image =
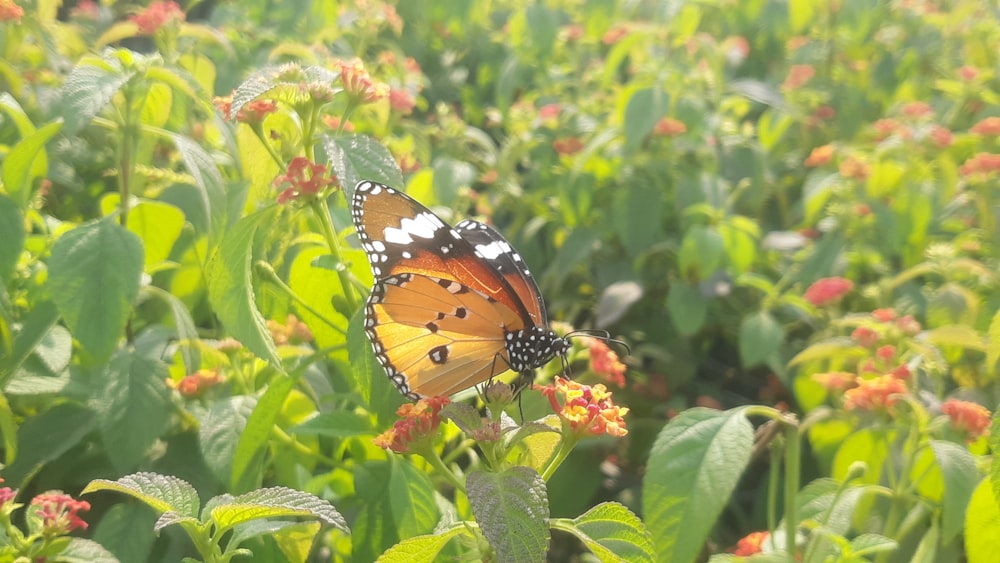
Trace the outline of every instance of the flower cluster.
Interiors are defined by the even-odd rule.
[[[14,21],[19,25],[21,22],[21,18],[24,14],[24,9],[12,0],[0,0],[0,22]]]
[[[684,133],[687,131],[687,127],[685,123],[676,119],[668,117],[663,117],[654,125],[653,132],[654,135],[664,137],[673,137]]]
[[[156,1],[151,3],[148,7],[136,14],[130,17],[129,20],[137,25],[139,34],[146,36],[154,35],[160,29],[167,24],[183,22],[185,18],[184,12],[176,2],[171,1]]]
[[[845,295],[853,289],[853,282],[847,279],[840,277],[830,277],[818,280],[809,287],[804,294],[804,298],[815,306],[820,307],[836,303],[840,301]]]
[[[587,342],[590,358],[590,370],[598,375],[607,382],[621,388],[625,386],[625,376],[626,366],[620,360],[618,355],[602,340],[595,338],[589,338]]]
[[[394,423],[393,427],[374,439],[375,446],[398,453],[418,453],[423,447],[428,445],[435,434],[441,422],[440,412],[443,407],[450,403],[450,399],[446,397],[433,397],[419,400],[415,403],[405,403],[397,410],[397,414],[402,418]]]
[[[90,510],[90,504],[85,501],[78,501],[67,495],[57,492],[51,492],[38,495],[32,499],[31,504],[35,508],[37,515],[43,520],[43,533],[47,535],[63,535],[77,529],[86,530],[89,525],[79,516],[78,512]]]
[[[856,380],[857,386],[844,392],[844,407],[848,410],[860,410],[872,412],[888,413],[907,391],[905,382],[901,379],[892,374],[886,374],[870,379],[860,378]]]
[[[580,152],[584,147],[583,141],[577,137],[571,136],[557,139],[552,142],[552,146],[557,153],[564,156],[569,156]]]
[[[980,152],[964,162],[959,169],[962,175],[967,176],[975,176],[986,175],[1000,171],[1000,154]]]
[[[826,144],[812,149],[809,155],[804,162],[804,166],[811,168],[824,166],[832,161],[834,154],[834,147],[830,144]]]
[[[339,61],[337,65],[340,71],[340,78],[345,92],[357,103],[370,103],[388,97],[390,93],[388,85],[374,80],[364,66],[360,59],[354,59],[347,61]]]
[[[814,77],[816,72],[814,66],[807,64],[797,64],[790,67],[788,74],[782,85],[782,89],[791,90],[797,89],[805,85]]]
[[[942,404],[941,409],[944,414],[948,416],[954,429],[966,435],[968,441],[972,442],[987,434],[991,421],[991,415],[989,410],[976,403],[954,399],[949,399]]]
[[[628,433],[623,418],[630,409],[613,404],[611,394],[602,383],[592,386],[585,385],[557,376],[553,384],[541,388],[541,393],[547,397],[553,410],[570,430],[577,434],[624,436]],[[562,405],[556,396],[562,396]]]
[[[282,190],[278,197],[277,202],[283,204],[292,201],[311,201],[318,198],[325,188],[336,185],[338,181],[334,175],[328,173],[327,165],[315,163],[304,157],[299,156],[292,159],[287,168],[286,173],[277,177],[273,182],[274,186]]]
[[[734,555],[744,557],[750,556],[762,552],[762,547],[765,541],[769,538],[770,534],[768,531],[757,531],[749,534],[738,541],[736,547],[730,551]]]
[[[197,397],[203,394],[206,390],[219,384],[223,379],[218,369],[201,369],[193,373],[186,375],[179,382],[167,377],[167,382],[168,386],[179,391],[181,395],[187,398]]]
[[[263,99],[256,99],[243,105],[237,113],[236,118],[238,122],[246,123],[251,125],[260,124],[268,114],[273,113],[277,110],[277,102],[273,100]],[[232,119],[232,107],[233,97],[230,95],[216,97],[212,100],[214,105],[227,121]]]
[[[292,314],[288,314],[284,325],[274,320],[267,320],[267,326],[272,338],[276,345],[298,344],[312,341],[313,336],[307,325]]]

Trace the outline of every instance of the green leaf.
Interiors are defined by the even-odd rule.
[[[8,195],[17,203],[19,208],[26,208],[31,198],[35,180],[44,177],[48,172],[48,156],[44,145],[62,129],[62,122],[52,122],[27,135],[11,148],[3,162],[3,169],[0,173],[4,187]]]
[[[146,294],[154,296],[164,301],[169,307],[174,320],[177,338],[182,341],[193,342],[199,338],[198,332],[190,313],[183,302],[176,296],[156,286],[150,285],[141,290]],[[185,373],[193,373],[201,368],[201,358],[199,346],[194,345],[185,345],[179,347],[185,366]]]
[[[348,325],[348,320],[336,310],[332,302],[332,296],[344,296],[344,290],[337,272],[331,269],[318,268],[313,265],[318,258],[330,256],[328,248],[319,246],[309,246],[300,249],[292,262],[288,275],[288,284],[303,305],[297,308],[300,318],[310,329],[318,348],[325,349],[343,346]],[[355,291],[352,286],[348,291]],[[313,314],[315,310],[319,315]]]
[[[670,287],[667,300],[667,309],[670,314],[671,321],[675,328],[684,336],[690,336],[695,334],[703,327],[707,314],[707,303],[698,288],[679,282],[675,282]]]
[[[298,516],[315,518],[345,533],[350,533],[346,522],[333,505],[326,501],[308,493],[284,487],[274,487],[255,490],[236,497],[216,506],[210,510],[211,517],[219,528],[226,529],[242,523],[263,518],[277,518]]]
[[[62,563],[120,563],[117,557],[100,544],[92,540],[74,537],[69,539],[65,547],[58,555],[51,558]]]
[[[141,501],[161,513],[172,512],[182,517],[197,518],[200,507],[200,501],[197,491],[184,480],[171,476],[148,472],[140,472],[124,476],[114,481],[102,479],[93,480],[82,490],[81,494],[107,490],[123,493]]]
[[[35,350],[59,319],[59,314],[54,304],[50,301],[37,302],[22,320],[20,330],[14,335],[10,355],[6,357],[0,357],[0,388],[6,388],[11,378],[21,367],[24,362]]]
[[[777,355],[784,340],[784,331],[782,327],[768,311],[758,311],[745,317],[741,323],[739,335],[739,349],[742,368],[749,368],[773,359],[778,362]]]
[[[258,401],[249,417],[241,434],[232,461],[231,489],[236,492],[246,491],[259,485],[263,470],[264,456],[274,430],[275,423],[285,401],[295,382],[292,377],[278,373],[270,382],[267,389]]]
[[[793,33],[800,33],[815,21],[815,13],[817,6],[815,0],[801,0],[788,3],[789,15],[789,24]]]
[[[72,334],[97,363],[104,363],[112,354],[123,332],[139,289],[143,260],[143,248],[138,238],[109,217],[86,223],[62,235],[53,246],[49,267],[49,287],[55,303]]]
[[[640,519],[620,503],[604,502],[592,508],[582,515],[572,520],[559,519],[550,521],[550,526],[554,529],[562,530],[577,536],[592,553],[602,562],[628,562],[655,561],[654,548],[651,537]]]
[[[166,428],[171,411],[169,399],[170,395],[165,380],[169,374],[166,365],[161,361],[142,356],[124,347],[110,361],[102,373],[93,397],[99,417],[100,429],[106,452],[117,469],[131,468],[143,459],[147,450]]]
[[[749,462],[753,441],[753,428],[741,408],[723,412],[701,408],[695,408],[684,412],[669,422],[660,433],[651,450],[643,488],[642,502],[646,512],[645,519],[656,548],[657,560],[687,563],[697,558],[707,537]]]
[[[101,518],[93,530],[93,540],[104,546],[116,556],[119,561],[149,561],[155,537],[153,528],[156,518],[152,511],[137,503],[123,503],[112,506]]]
[[[965,517],[964,538],[966,549],[966,555],[968,563],[990,563],[996,560],[997,553],[1000,553],[1000,504],[994,494],[988,479],[983,479],[976,488],[970,499]]]
[[[725,246],[723,238],[716,228],[702,225],[694,225],[686,232],[682,241],[678,257],[678,266],[681,272],[685,277],[700,280],[707,279],[721,267],[723,258],[725,254]]]
[[[20,452],[14,463],[4,469],[3,476],[7,485],[13,488],[22,488],[31,477],[47,463],[54,461],[72,448],[78,446],[83,438],[94,429],[96,421],[93,412],[86,408],[73,403],[61,403],[42,413],[26,419],[18,429],[17,440],[20,446]]]
[[[967,448],[947,441],[931,440],[930,445],[944,478],[945,493],[942,499],[941,544],[947,544],[962,531],[969,501],[976,487],[982,479],[974,458]]]
[[[229,222],[227,212],[227,199],[224,181],[216,163],[212,156],[193,140],[187,137],[176,134],[170,134],[175,145],[189,174],[194,178],[194,183],[198,190],[200,203],[205,215],[209,222],[208,227],[213,236],[213,241],[227,231]]]
[[[548,500],[544,480],[532,469],[525,467],[514,467],[498,473],[490,473],[478,470],[469,473],[466,481],[468,498],[476,520],[500,561],[520,561],[531,562],[544,560],[548,545],[549,536],[546,524],[549,514]]]
[[[24,250],[25,235],[24,218],[17,204],[11,199],[0,193],[0,286],[4,286],[11,280],[22,251]]]
[[[374,435],[376,431],[369,416],[343,411],[331,411],[329,412],[321,413],[290,429],[290,433],[296,435],[317,435],[338,438],[346,438],[369,435]]]
[[[327,154],[332,171],[336,174],[341,186],[350,189],[349,196],[353,196],[353,187],[362,180],[373,181],[401,189],[404,183],[402,173],[394,158],[387,148],[375,139],[366,135],[345,135],[333,137],[324,135],[322,139],[322,145]]]
[[[462,524],[451,528],[446,531],[436,533],[432,535],[423,535],[405,539],[384,552],[377,559],[378,563],[418,563],[439,561],[437,557],[447,544],[456,536],[469,534],[468,528]]]
[[[642,286],[634,281],[622,281],[611,284],[602,291],[595,312],[595,326],[599,328],[605,328],[619,321],[637,301],[642,298],[644,291]]]
[[[435,497],[434,484],[423,470],[418,469],[411,463],[392,463],[390,467],[390,477],[388,487],[388,498],[395,527],[401,538],[411,537],[432,532],[440,517]]]
[[[633,151],[640,147],[647,135],[652,131],[658,120],[666,114],[670,101],[669,95],[660,88],[644,88],[633,93],[629,98],[624,112],[623,123],[625,142],[625,146],[628,151]]]
[[[270,227],[278,210],[274,206],[240,219],[225,235],[209,266],[209,300],[215,312],[229,333],[257,356],[267,361],[277,369],[282,370],[282,364],[263,317],[258,309],[251,274],[254,257],[254,243],[257,232],[263,227]]]
[[[862,428],[847,436],[838,449],[835,455],[831,473],[833,478],[842,481],[850,474],[851,466],[856,462],[865,462],[868,470],[858,480],[862,482],[872,484],[879,483],[885,462],[889,454],[887,445],[891,443],[891,438],[877,433],[868,428]]]
[[[119,91],[123,85],[135,75],[135,70],[124,71],[113,51],[104,57],[86,56],[81,59],[66,79],[59,97],[63,105],[61,114],[65,122],[65,134],[70,135],[75,134],[105,107]]]
[[[141,200],[130,208],[127,229],[138,236],[142,242],[145,253],[144,269],[148,274],[156,266],[168,259],[185,223],[185,217],[181,210],[172,205],[153,200]],[[101,199],[102,212],[106,215],[112,215],[120,207],[120,198],[116,192]]]
[[[954,346],[970,350],[981,351],[986,351],[986,345],[981,335],[972,327],[965,325],[950,325],[939,327],[929,330],[924,333],[927,342],[937,346]]]
[[[237,395],[220,400],[213,404],[209,411],[201,418],[198,435],[199,446],[206,464],[223,484],[230,482],[233,474],[232,462],[242,433],[256,404],[256,397]]]
[[[997,409],[994,413],[988,440],[991,452],[996,452],[1000,451],[1000,409]],[[1000,500],[1000,456],[993,454],[991,462],[989,478],[993,488],[993,493],[996,498]]]
[[[625,189],[617,191],[614,196],[611,219],[615,231],[621,238],[630,256],[636,257],[664,239],[664,234],[661,222],[663,214],[662,199],[663,195],[662,190],[651,182],[638,182]]]
[[[599,233],[592,229],[584,227],[573,228],[559,249],[555,258],[545,271],[543,281],[544,286],[559,287],[564,280],[577,266],[586,261],[595,250],[600,237]]]
[[[878,534],[868,533],[864,533],[850,541],[851,550],[855,556],[861,556],[880,553],[881,552],[889,552],[898,548],[898,542],[890,538]]]
[[[2,434],[2,445],[4,449],[3,458],[3,462],[4,466],[8,466],[14,462],[17,457],[18,450],[17,433],[17,422],[15,418],[14,413],[5,395],[0,392],[0,434]]]

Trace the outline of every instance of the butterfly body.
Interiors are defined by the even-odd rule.
[[[452,229],[434,213],[405,194],[385,185],[364,181],[357,185],[352,201],[352,215],[362,246],[372,267],[375,281],[365,309],[365,328],[377,358],[401,393],[413,400],[427,396],[449,395],[476,385],[510,369],[518,373],[521,380],[530,381],[534,370],[558,355],[565,355],[571,345],[547,327],[544,306],[538,287],[519,255],[495,228],[469,219]]]

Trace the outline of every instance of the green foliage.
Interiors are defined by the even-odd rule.
[[[713,560],[802,561],[993,560],[1000,481],[997,368],[1000,352],[997,198],[1000,151],[1000,92],[995,44],[1000,18],[983,2],[750,1],[746,2],[474,2],[151,3],[140,10],[121,3],[8,3],[0,17],[0,428],[3,439],[0,559],[222,561],[246,554],[262,560],[430,561],[437,559],[534,561],[592,556],[603,561]],[[452,223],[470,215],[493,224],[508,237],[534,273],[558,332],[606,330],[628,348],[578,337],[565,363],[539,369],[545,391],[525,390],[515,407],[503,387],[471,406],[472,390],[450,403],[406,403],[378,364],[365,331],[365,302],[373,276],[351,224],[350,197],[361,179],[403,189]],[[122,492],[155,510],[94,494],[93,540],[66,535],[33,503],[56,490]],[[568,366],[575,382],[553,379]]]

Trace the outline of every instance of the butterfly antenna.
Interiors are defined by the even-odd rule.
[[[598,339],[606,342],[610,344],[615,344],[621,346],[626,351],[626,355],[631,355],[631,349],[629,345],[623,341],[616,339],[610,337],[610,333],[608,331],[599,329],[578,329],[566,334],[563,338],[567,339],[585,336]]]

